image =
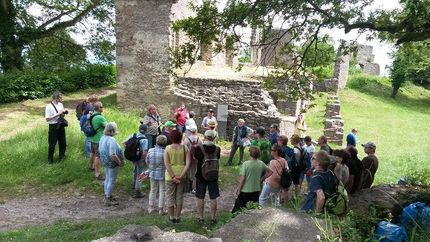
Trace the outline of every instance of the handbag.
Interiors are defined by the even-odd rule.
[[[55,128],[60,129],[62,127],[67,127],[68,125],[68,121],[64,118],[64,114],[60,115],[57,121],[57,127]],[[57,113],[59,113],[57,109],[53,103],[51,102],[52,105]]]

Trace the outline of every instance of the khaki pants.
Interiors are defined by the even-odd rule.
[[[184,182],[177,184],[172,181],[166,181],[166,192],[167,206],[170,207],[183,204]]]

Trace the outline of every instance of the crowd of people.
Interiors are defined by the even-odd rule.
[[[149,105],[136,133],[129,136],[122,142],[124,150],[115,138],[119,127],[113,122],[108,122],[103,115],[103,105],[96,95],[92,95],[76,111],[82,130],[85,135],[85,151],[89,161],[89,169],[93,171],[96,179],[104,181],[104,203],[107,207],[120,204],[112,194],[119,171],[127,158],[133,162],[132,182],[133,198],[143,198],[142,182],[149,181],[150,185],[148,213],[157,212],[162,215],[167,213],[172,223],[179,223],[183,204],[183,193],[189,189],[196,195],[197,222],[203,223],[204,205],[205,194],[209,193],[211,223],[216,224],[217,199],[220,195],[218,179],[221,154],[221,149],[217,144],[217,123],[213,110],[209,109],[200,126],[204,137],[198,134],[199,129],[194,119],[195,113],[186,109],[185,104],[181,104],[175,111],[172,119],[163,123],[155,105]],[[347,138],[348,142],[346,149],[332,149],[328,144],[326,136],[320,136],[316,143],[306,133],[307,129],[303,114],[299,114],[295,123],[295,133],[290,137],[280,133],[277,124],[270,124],[267,136],[265,127],[248,128],[244,119],[239,119],[233,130],[230,154],[225,165],[232,166],[235,154],[239,148],[239,161],[240,169],[239,184],[236,190],[237,197],[232,212],[242,209],[251,201],[266,207],[271,203],[287,205],[290,198],[289,191],[294,189],[293,198],[307,193],[302,210],[319,212],[323,210],[325,198],[335,192],[336,182],[341,182],[350,194],[371,186],[378,166],[378,160],[375,155],[376,146],[371,141],[362,145],[367,156],[360,160],[357,155],[357,129],[354,128]],[[49,140],[48,162],[52,164],[56,142],[60,144],[60,160],[65,156],[66,142],[64,116],[69,111],[62,106],[62,93],[54,92],[51,103],[46,106],[45,117],[49,125]],[[289,171],[293,185],[291,189],[282,184],[281,177],[284,170]],[[249,158],[245,160],[244,151],[249,147]],[[100,164],[104,167],[106,178],[101,175]],[[302,186],[305,179],[308,186]],[[314,145],[320,146],[318,152]]]

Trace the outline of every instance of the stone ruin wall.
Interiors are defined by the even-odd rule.
[[[187,8],[188,0],[115,0],[116,18],[116,55],[118,84],[117,95],[119,106],[123,109],[130,109],[145,110],[148,105],[153,103],[157,103],[161,113],[166,113],[170,110],[170,106],[175,102],[175,98],[172,94],[171,85],[171,81],[169,73],[169,61],[168,48],[181,42],[181,36],[172,32],[170,27],[173,21],[177,19],[191,14]],[[164,97],[161,102],[160,97]]]
[[[228,105],[227,138],[232,139],[232,130],[236,125],[239,118],[245,119],[247,125],[254,129],[260,125],[268,129],[271,123],[280,124],[280,115],[271,98],[266,91],[262,90],[260,81],[227,80],[183,77],[176,80],[176,87],[173,94],[178,97],[178,102],[183,102],[187,104],[187,109],[196,113],[196,122],[200,128],[201,121],[207,114],[208,109],[213,108],[216,112],[216,107],[217,103],[223,103]]]
[[[337,144],[337,145],[341,146],[343,142],[344,132],[344,121],[340,115],[340,111],[341,105],[337,95],[329,95],[327,100],[324,127],[324,134],[327,138],[328,142]]]
[[[373,53],[373,46],[365,45],[358,45],[357,54],[357,61],[358,63],[365,73],[372,75],[380,75],[380,68],[379,64],[373,62],[374,60],[375,55]]]

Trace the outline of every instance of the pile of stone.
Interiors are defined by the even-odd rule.
[[[176,84],[173,90],[174,94],[182,101],[186,103],[189,110],[193,110],[197,115],[196,122],[199,124],[209,108],[216,108],[217,103],[228,104],[227,131],[227,138],[231,137],[231,132],[239,118],[245,119],[247,125],[253,128],[259,126],[268,127],[273,123],[280,124],[280,115],[278,110],[268,92],[262,89],[260,81],[250,80],[234,80],[212,79],[189,77],[183,77],[176,80]]]
[[[329,95],[326,106],[325,121],[324,134],[327,138],[328,142],[334,143],[338,145],[342,145],[343,141],[344,133],[344,121],[340,114],[340,109],[341,105],[337,95]]]

